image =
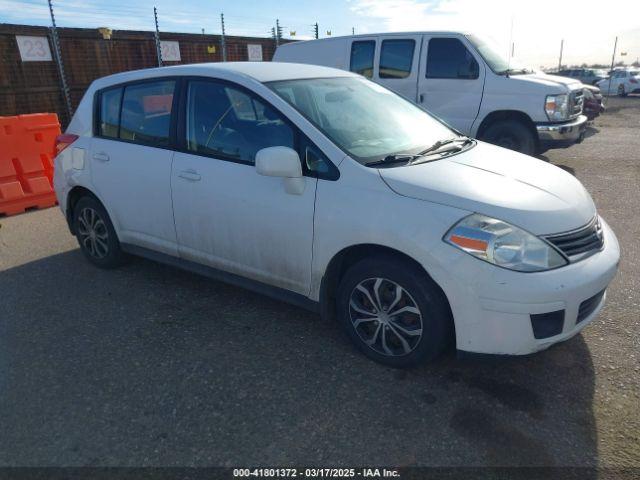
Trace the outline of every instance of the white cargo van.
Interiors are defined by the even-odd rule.
[[[361,35],[289,43],[278,47],[273,61],[314,64],[328,66],[358,73],[395,91],[424,108],[464,134],[524,153],[533,154],[552,148],[566,147],[582,140],[587,119],[582,113],[583,87],[579,80],[547,75],[509,62],[486,40],[474,35],[452,32],[416,32]]]

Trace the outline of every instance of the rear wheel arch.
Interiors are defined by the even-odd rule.
[[[329,262],[321,281],[320,290],[320,312],[323,319],[335,320],[336,310],[336,293],[341,280],[349,268],[365,258],[370,258],[378,256],[391,257],[407,264],[419,270],[429,280],[435,284],[442,294],[447,303],[450,314],[451,308],[447,295],[437,282],[430,275],[421,264],[410,256],[398,250],[377,244],[357,244],[345,248],[335,254]]]
[[[73,222],[74,216],[74,210],[80,199],[84,197],[90,197],[98,201],[107,212],[111,218],[113,224],[113,217],[110,211],[96,194],[92,191],[84,186],[79,185],[73,187],[69,192],[67,196],[67,202],[65,214],[71,233],[75,235]]]

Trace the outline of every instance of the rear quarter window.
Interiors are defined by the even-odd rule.
[[[120,108],[123,88],[117,88],[104,91],[100,94],[98,130],[98,135],[109,138],[117,138],[120,119]]]

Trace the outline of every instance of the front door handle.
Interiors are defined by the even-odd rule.
[[[196,171],[192,169],[188,169],[190,170],[185,170],[181,171],[178,175],[179,177],[192,182],[199,181],[201,180],[201,175]]]
[[[99,153],[94,153],[93,156],[94,159],[103,162],[107,162],[110,160],[109,155],[103,152],[97,152]]]

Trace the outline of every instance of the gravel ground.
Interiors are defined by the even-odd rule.
[[[600,211],[618,235],[624,253],[619,273],[608,291],[608,302],[598,319],[579,336],[534,356],[493,361],[460,361],[451,353],[434,363],[409,371],[398,371],[375,364],[356,353],[336,326],[300,309],[188,273],[139,259],[116,271],[99,271],[84,261],[57,208],[0,219],[0,466],[206,466],[290,465],[563,466],[640,467],[640,199],[640,97],[610,100],[608,113],[595,122],[583,144],[547,153],[547,160],[574,173],[591,192]],[[596,478],[596,472],[585,472],[581,478]]]

